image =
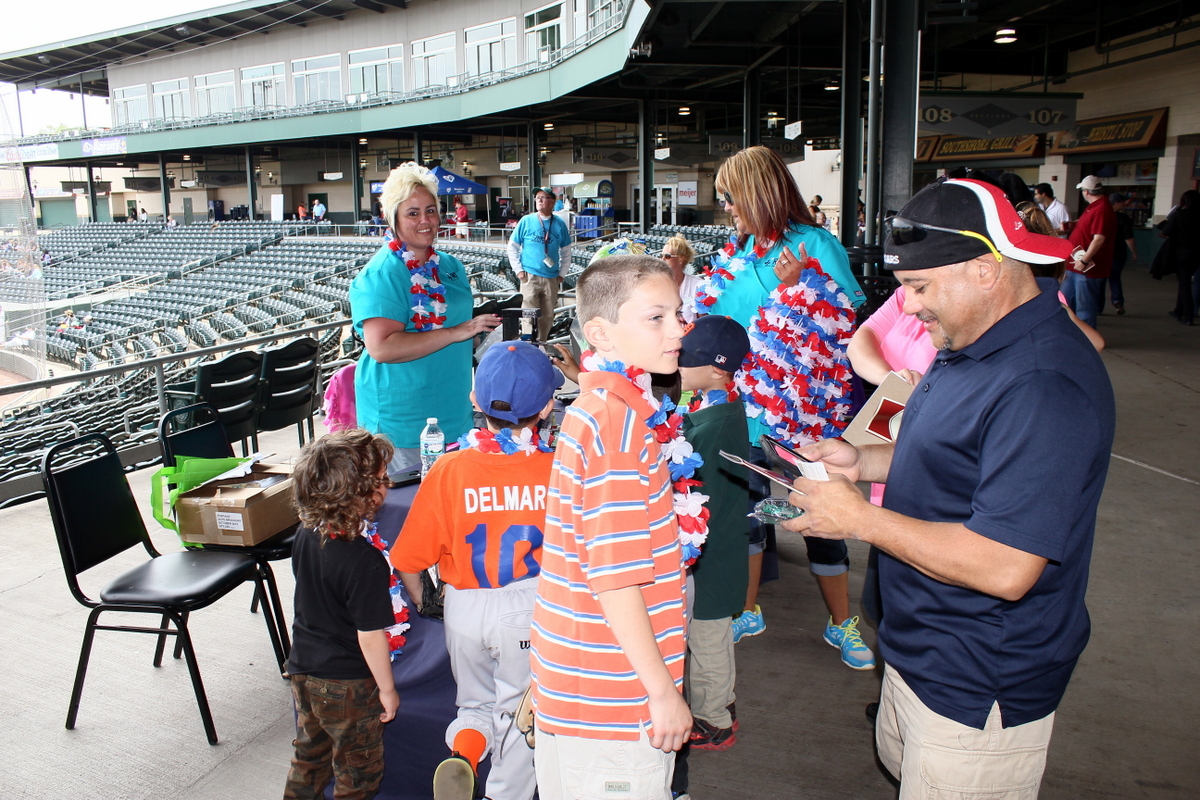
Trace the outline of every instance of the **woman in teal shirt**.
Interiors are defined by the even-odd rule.
[[[356,368],[355,388],[358,425],[371,432],[386,434],[397,449],[390,470],[419,462],[419,435],[428,417],[437,417],[447,441],[453,441],[471,429],[473,414],[469,397],[472,384],[473,337],[493,330],[500,322],[498,315],[473,316],[473,297],[464,266],[450,254],[436,252],[433,246],[440,223],[436,180],[426,168],[408,162],[391,171],[381,197],[385,217],[394,236],[353,280],[349,293],[353,323],[367,346]]]
[[[851,272],[847,255],[839,241],[815,222],[781,156],[761,145],[738,152],[720,167],[715,182],[718,195],[737,230],[724,250],[717,253],[697,297],[697,312],[726,315],[746,326],[752,349],[736,376],[736,387],[746,408],[752,460],[767,466],[758,444],[763,433],[797,447],[840,435],[848,420],[852,375],[846,350],[854,328],[855,310],[866,298]],[[844,663],[856,669],[873,669],[874,656],[862,642],[849,611],[848,556],[844,542],[805,537],[809,561],[831,616],[823,638],[840,649]],[[763,631],[765,624],[755,603],[762,564],[762,548],[771,535],[770,527],[752,524],[750,588],[744,613],[734,621],[734,640]],[[751,500],[756,501],[770,495],[769,485],[750,476]]]

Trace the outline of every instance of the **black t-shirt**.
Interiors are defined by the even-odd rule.
[[[1133,219],[1123,212],[1115,212],[1117,224],[1116,231],[1116,238],[1114,254],[1114,259],[1123,263],[1127,259],[1129,254],[1127,240],[1132,239],[1134,235]]]
[[[381,630],[395,624],[390,593],[391,569],[381,552],[361,537],[353,540],[330,539],[322,547],[319,535],[310,529],[301,527],[293,546],[292,564],[295,578],[293,642],[288,662],[288,673],[310,675],[324,679],[347,680],[371,677],[358,642],[357,632]]]

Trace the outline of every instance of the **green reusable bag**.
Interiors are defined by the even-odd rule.
[[[162,467],[151,478],[151,502],[154,518],[165,528],[178,532],[178,527],[173,515],[173,510],[178,496],[250,460],[246,458],[228,457],[216,459],[184,456],[176,456],[176,467]]]

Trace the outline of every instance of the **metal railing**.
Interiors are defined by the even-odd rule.
[[[515,67],[477,75],[462,73],[447,77],[444,85],[427,86],[403,92],[348,94],[344,100],[324,100],[293,107],[244,107],[199,117],[177,118],[154,118],[120,124],[107,129],[95,130],[85,129],[53,134],[41,134],[10,140],[4,144],[15,146],[71,141],[93,138],[186,129],[253,121],[281,119],[347,111],[455,95],[490,86],[553,68],[600,40],[623,28],[633,4],[627,0],[618,0],[618,7],[610,17],[563,46]]]

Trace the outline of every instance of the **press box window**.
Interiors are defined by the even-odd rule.
[[[547,62],[552,53],[558,50],[562,44],[562,4],[560,3],[537,10],[524,17],[526,59],[530,61]]]
[[[456,71],[456,60],[455,56],[456,36],[453,32],[412,43],[412,56],[414,76],[414,88],[418,89],[430,86],[441,86],[449,84]]]
[[[262,108],[282,106],[286,104],[284,81],[284,65],[280,63],[241,69],[242,88],[241,97],[241,105]]]
[[[396,45],[357,51],[349,53],[350,86],[349,90],[351,94],[364,94],[373,95],[404,91],[403,57],[404,53],[404,45]]]
[[[467,29],[465,33],[466,47],[466,70],[468,74],[474,76],[506,70],[516,66],[516,20],[513,18]]]
[[[295,105],[300,106],[325,101],[335,100],[340,101],[342,97],[340,79],[341,58],[339,54],[291,61],[295,93]]]
[[[194,77],[196,104],[196,113],[198,117],[230,112],[234,108],[233,71],[226,71],[220,73],[198,76]]]
[[[112,94],[114,106],[115,124],[120,125],[140,122],[149,118],[148,94],[146,85],[140,85],[115,89]]]

